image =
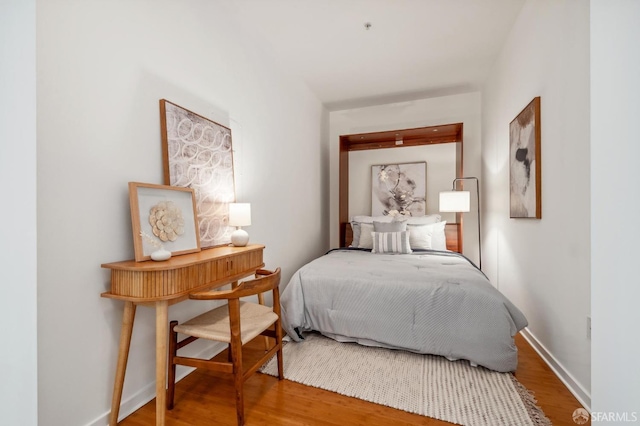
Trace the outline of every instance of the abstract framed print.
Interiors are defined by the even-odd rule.
[[[168,185],[191,188],[195,191],[196,207],[199,224],[200,241],[203,248],[225,245],[230,243],[233,227],[228,226],[228,204],[235,202],[235,190],[231,130],[226,127],[170,102],[162,99],[160,103],[162,144],[164,173],[164,183]]]
[[[541,138],[540,97],[536,97],[526,106],[510,124],[510,157],[509,161],[510,173],[510,218],[532,218],[541,219]]]

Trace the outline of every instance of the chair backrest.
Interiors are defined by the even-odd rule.
[[[255,295],[272,290],[274,291],[274,304],[278,293],[277,289],[280,282],[281,272],[279,266],[275,271],[259,270],[257,272],[258,277],[253,279],[241,282],[237,287],[231,290],[223,291],[214,291],[196,292],[189,295],[190,299],[205,300],[236,299],[248,296]]]
[[[281,269],[279,267],[273,272],[262,270],[258,271],[259,276],[254,279],[241,282],[231,293],[228,298],[239,298],[258,294],[273,290],[279,286],[281,274]]]

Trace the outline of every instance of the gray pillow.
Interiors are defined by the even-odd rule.
[[[412,253],[409,240],[409,231],[404,231],[402,232],[374,232],[372,238],[372,253],[381,253],[408,254]]]
[[[382,222],[374,221],[373,224],[374,228],[374,232],[402,232],[407,230],[407,221]]]

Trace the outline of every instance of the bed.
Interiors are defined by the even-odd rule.
[[[519,309],[490,284],[486,276],[470,261],[461,254],[446,250],[434,240],[444,239],[444,223],[438,222],[409,225],[409,231],[392,231],[370,232],[367,222],[354,223],[354,241],[349,248],[335,249],[303,266],[292,277],[281,296],[283,327],[293,341],[303,341],[305,332],[315,331],[341,342],[356,342],[363,345],[401,349],[424,354],[441,355],[451,360],[464,359],[475,365],[479,365],[500,372],[515,371],[517,364],[517,351],[513,336],[527,325],[527,320]],[[425,236],[422,246],[416,238],[425,230],[431,230],[431,240],[427,248]],[[372,247],[368,248],[368,234],[372,236]],[[409,237],[414,234],[413,245]],[[384,229],[394,226],[389,224]]]

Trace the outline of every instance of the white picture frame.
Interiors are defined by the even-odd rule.
[[[190,188],[186,188],[136,182],[129,182],[129,192],[135,260],[139,262],[151,259],[151,253],[162,248],[170,252],[173,256],[201,251],[200,243],[194,191]]]

